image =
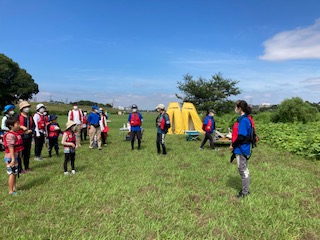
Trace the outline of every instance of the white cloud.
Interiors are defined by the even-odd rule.
[[[258,57],[263,60],[277,61],[278,60],[304,59],[320,59],[320,18],[312,25],[304,28],[298,28],[293,30],[281,32],[277,34],[270,39],[266,40],[263,44],[265,48],[264,55]]]

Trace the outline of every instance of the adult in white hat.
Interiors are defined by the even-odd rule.
[[[63,134],[61,143],[64,147],[65,158],[63,168],[64,166],[64,174],[66,175],[70,174],[69,173],[67,169],[67,164],[69,161],[71,162],[72,174],[75,174],[75,164],[74,166],[75,160],[76,138],[75,132],[76,130],[76,126],[77,124],[73,121],[68,121],[66,124],[66,128]]]
[[[80,136],[81,132],[81,130],[83,122],[83,115],[82,111],[78,108],[78,104],[77,103],[73,103],[73,107],[68,113],[68,121],[72,121],[76,123],[76,132],[75,130],[76,136],[76,140],[77,146],[81,146],[80,142],[81,138]]]
[[[157,141],[156,139],[157,151],[159,155],[161,152],[161,146],[162,148],[162,154],[167,154],[167,152],[165,144],[165,136],[168,131],[168,130],[170,127],[170,122],[169,115],[166,113],[164,104],[158,104],[156,108],[156,109],[159,113],[156,120],[157,134]]]
[[[23,153],[23,157],[24,171],[22,168],[22,164],[19,163],[19,169],[21,173],[24,173],[30,171],[29,164],[32,141],[32,133],[34,129],[35,125],[32,117],[29,113],[30,109],[30,103],[26,101],[21,101],[19,104],[20,115],[19,113],[20,127],[21,131],[20,132],[22,136],[24,148]]]
[[[46,119],[44,115],[46,109],[45,105],[41,103],[36,105],[36,112],[33,117],[33,119],[35,126],[34,131],[35,129],[35,155],[34,160],[39,161],[41,161],[42,160],[41,155],[42,149],[45,141],[46,129]]]

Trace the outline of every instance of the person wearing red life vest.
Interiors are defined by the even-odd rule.
[[[50,114],[49,117],[49,123],[47,126],[47,130],[49,143],[48,147],[49,157],[52,157],[52,150],[54,147],[56,154],[56,156],[59,156],[59,152],[58,139],[59,135],[61,132],[61,130],[59,125],[57,122],[57,116],[54,114]]]
[[[81,129],[83,121],[83,114],[81,110],[79,109],[78,108],[78,104],[76,103],[73,104],[73,109],[71,109],[68,113],[68,121],[72,121],[76,123],[76,132],[75,130],[76,138],[76,143],[79,148],[81,145],[80,143],[81,139],[80,135],[81,133]]]
[[[103,109],[103,108],[100,107],[98,111],[100,115],[100,121],[99,121],[101,133],[101,139],[103,146],[104,146],[108,145],[106,143],[107,138],[108,130],[109,129],[107,125],[107,117]]]
[[[74,174],[75,174],[75,152],[77,147],[76,142],[76,133],[75,135],[76,127],[76,123],[72,121],[68,121],[66,124],[66,128],[63,134],[61,143],[64,147],[64,151],[65,157],[63,168],[64,168],[64,175],[68,175],[69,173],[67,167],[68,162],[70,161],[72,170],[71,173]]]
[[[88,126],[88,116],[87,111],[83,111],[83,119],[81,131],[81,138],[80,136],[81,141],[85,140],[85,141],[87,140],[88,130],[87,132]]]
[[[35,143],[35,155],[34,160],[38,161],[42,161],[41,153],[42,151],[45,140],[46,132],[46,123],[47,125],[44,114],[46,107],[41,103],[36,105],[36,113],[34,114],[33,119],[35,126],[34,130],[35,132],[35,137],[34,135]]]
[[[138,150],[142,149],[141,148],[142,133],[142,129],[141,126],[143,121],[143,117],[139,111],[138,113],[138,108],[136,104],[133,104],[131,108],[132,112],[129,114],[128,118],[128,122],[130,126],[130,135],[131,145],[131,149],[134,150],[134,144],[135,138],[137,138],[138,144]]]
[[[239,174],[240,174],[242,182],[242,188],[236,197],[241,198],[245,197],[249,194],[250,180],[250,175],[248,167],[248,157],[251,153],[251,144],[247,140],[251,133],[252,129],[251,121],[247,116],[252,113],[252,109],[249,106],[246,101],[242,100],[236,101],[235,112],[240,115],[237,120],[233,127],[233,131],[232,142],[230,146],[230,150],[235,156],[237,162]]]
[[[204,120],[203,125],[203,127],[202,127],[205,132],[205,135],[204,140],[203,140],[199,149],[202,150],[204,146],[208,139],[210,143],[210,147],[213,149],[215,149],[214,142],[213,143],[213,138],[212,134],[214,133],[215,129],[214,112],[215,111],[211,109],[207,111],[207,115]]]
[[[19,163],[19,170],[21,174],[31,171],[29,167],[32,142],[32,136],[35,126],[32,116],[29,113],[31,104],[26,101],[23,101],[19,103],[20,114],[19,115],[20,129],[19,134],[22,136],[24,148],[22,154],[24,169],[23,171],[22,163]]]
[[[18,116],[12,116],[6,119],[6,126],[9,130],[9,131],[5,133],[3,138],[5,151],[4,158],[5,163],[6,165],[6,169],[9,176],[8,185],[9,190],[9,194],[14,195],[16,194],[16,176],[18,173],[18,156],[22,154],[23,148],[23,141],[21,136],[18,132],[20,129],[20,124]]]
[[[162,148],[162,154],[166,155],[167,154],[167,150],[165,144],[165,136],[168,131],[169,125],[170,127],[170,122],[169,115],[166,113],[164,104],[158,104],[158,105],[156,108],[156,109],[159,113],[159,114],[156,119],[157,135],[156,142],[158,155],[159,154],[161,153],[161,146]]]

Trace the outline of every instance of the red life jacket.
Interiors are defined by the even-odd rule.
[[[74,111],[78,111],[80,121],[83,122],[83,117],[82,112],[79,111],[81,110],[76,110]],[[70,120],[73,121],[74,119],[74,115],[73,111],[75,110],[69,110],[71,111],[70,116]]]
[[[202,126],[202,130],[207,131],[205,132],[210,132],[213,125],[213,122],[211,118],[209,117],[207,125],[203,124]]]
[[[40,130],[44,130],[45,131],[46,124],[45,117],[44,115],[37,113],[35,113],[39,115],[40,119],[38,122],[38,129]]]
[[[131,113],[130,126],[141,126],[141,120],[138,114],[139,113]]]
[[[7,140],[6,138],[8,134],[13,134],[15,136],[14,151],[15,152],[20,152],[24,150],[23,141],[23,140],[21,136],[21,135],[16,132],[12,131],[10,131],[5,133],[3,139],[5,151],[6,153],[10,153],[10,151],[8,147]]]
[[[19,118],[20,126],[24,126],[28,128],[28,130],[32,130],[33,126],[33,120],[31,116],[29,116],[25,117],[21,114],[19,114]],[[29,117],[29,126],[26,126],[25,123],[26,118],[27,118]],[[21,128],[18,132],[20,135],[24,134],[24,132]]]
[[[68,142],[76,144],[76,135],[72,132],[67,131],[65,132],[67,135],[66,142],[70,143]],[[69,147],[71,146],[64,145],[64,147]]]
[[[238,135],[238,131],[239,123],[238,121],[233,125],[232,130],[232,142],[233,142],[237,139]],[[249,115],[248,118],[249,119],[253,130],[254,130],[254,126],[255,126],[253,119],[251,115]]]
[[[170,129],[169,125],[166,126],[165,114],[170,122],[169,115],[166,113],[164,113],[163,115],[162,113],[162,117],[160,121],[160,129],[163,130],[167,130],[169,127]]]
[[[83,116],[83,121],[82,122],[83,124],[87,124],[88,121],[87,120],[88,116]]]
[[[53,137],[58,137],[59,135],[59,130],[55,130],[55,127],[58,125],[50,124],[48,126],[48,137],[52,138]]]

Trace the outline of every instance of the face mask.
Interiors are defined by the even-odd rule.
[[[78,109],[78,106],[73,106],[73,109],[76,110]]]
[[[70,129],[73,131],[77,130],[76,129],[76,126],[74,126]]]
[[[137,109],[133,108],[135,109],[132,109],[132,112],[137,112]]]
[[[14,115],[15,112],[12,110],[7,113],[11,116]]]
[[[43,115],[47,115],[47,112],[44,112]]]
[[[235,110],[235,113],[239,114],[239,112],[237,108],[235,108],[234,112]]]
[[[85,112],[84,115],[85,116],[88,114]]]
[[[99,111],[95,109],[94,112],[97,113]]]
[[[27,108],[23,108],[23,112],[25,113],[29,113],[30,108],[26,107]]]
[[[40,108],[39,111],[40,113],[44,113],[45,109],[44,108]]]

